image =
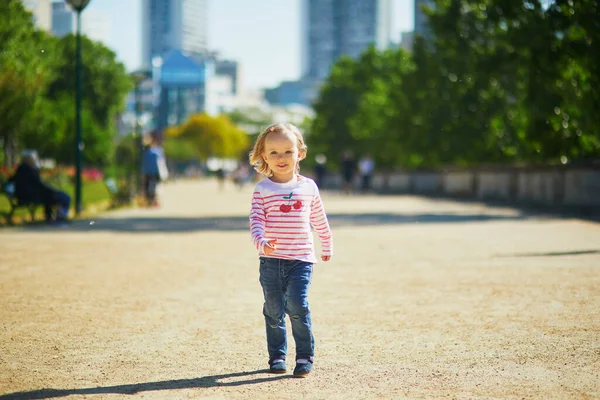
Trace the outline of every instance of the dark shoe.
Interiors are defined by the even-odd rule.
[[[300,378],[305,377],[312,371],[313,367],[313,359],[312,357],[310,358],[298,358],[296,362],[296,365],[293,372],[294,377],[296,377]]]
[[[269,373],[282,374],[286,372],[286,370],[285,357],[281,356],[273,359],[269,361],[269,366],[270,364]]]

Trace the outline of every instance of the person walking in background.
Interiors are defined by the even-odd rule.
[[[218,185],[220,190],[224,190],[225,186],[226,171],[225,170],[222,165],[215,171],[215,175],[217,179]]]
[[[316,163],[314,169],[316,183],[319,188],[321,188],[324,186],[324,182],[326,173],[326,156],[322,154],[318,154],[315,158]]]
[[[232,176],[233,183],[241,190],[246,184],[252,180],[252,172],[247,164],[240,164],[233,173]]]
[[[153,131],[151,134],[151,143],[145,151],[144,150],[142,167],[144,182],[144,191],[146,203],[147,206],[157,207],[159,204],[157,197],[157,186],[161,181],[165,181],[168,177],[168,171],[164,151],[162,147],[162,133],[158,131]]]
[[[354,178],[356,170],[356,163],[352,151],[347,150],[343,153],[343,157],[341,165],[342,181],[342,191],[347,194],[351,194],[353,190]]]
[[[50,223],[55,221],[60,222],[67,222],[71,198],[68,194],[60,190],[54,188],[41,181],[37,152],[30,150],[22,152],[21,161],[13,176],[9,178],[8,182],[14,185],[15,196],[19,202],[23,204],[30,203],[44,204],[45,216],[46,221]],[[56,208],[56,219],[53,212],[55,206]]]
[[[361,191],[366,194],[371,188],[371,182],[375,166],[374,160],[368,153],[362,157],[359,162],[359,171],[361,178]]]
[[[293,373],[294,377],[304,377],[312,371],[314,359],[314,338],[308,300],[308,291],[312,276],[313,266],[317,261],[313,239],[312,226],[320,239],[322,248],[321,260],[329,261],[333,253],[333,242],[332,235],[318,187],[314,181],[299,174],[299,162],[306,157],[307,149],[301,132],[292,124],[276,124],[270,126],[259,135],[250,154],[250,162],[259,173],[267,177],[256,184],[253,194],[249,219],[252,240],[259,254],[259,280],[263,290],[264,298],[263,312],[265,320],[270,373],[286,373],[287,343],[285,314],[289,314],[296,351],[296,363]]]

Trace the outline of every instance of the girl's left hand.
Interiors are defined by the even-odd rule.
[[[321,258],[324,262],[326,262],[330,260],[331,258],[331,256],[329,255],[322,255]]]

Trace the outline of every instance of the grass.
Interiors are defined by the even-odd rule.
[[[83,214],[96,212],[100,209],[108,208],[110,204],[111,196],[103,181],[91,181],[89,182],[84,182],[82,188],[82,200]],[[5,217],[11,209],[6,196],[0,196],[0,216],[5,218],[0,218],[0,226],[4,226],[8,224]],[[13,216],[13,222],[16,224],[30,221],[29,210],[26,208],[18,208]],[[74,193],[74,185],[70,184],[64,184],[60,185],[52,185],[64,191],[71,196],[71,210],[73,210],[75,198]],[[43,207],[39,206],[35,212],[35,220],[44,220],[44,214]]]

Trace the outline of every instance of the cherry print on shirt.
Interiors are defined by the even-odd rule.
[[[302,207],[302,203],[299,199],[293,203],[292,202],[293,191],[287,196],[283,196],[284,200],[288,200],[287,204],[284,204],[280,205],[280,211],[284,213],[288,213],[293,209],[298,210]]]

